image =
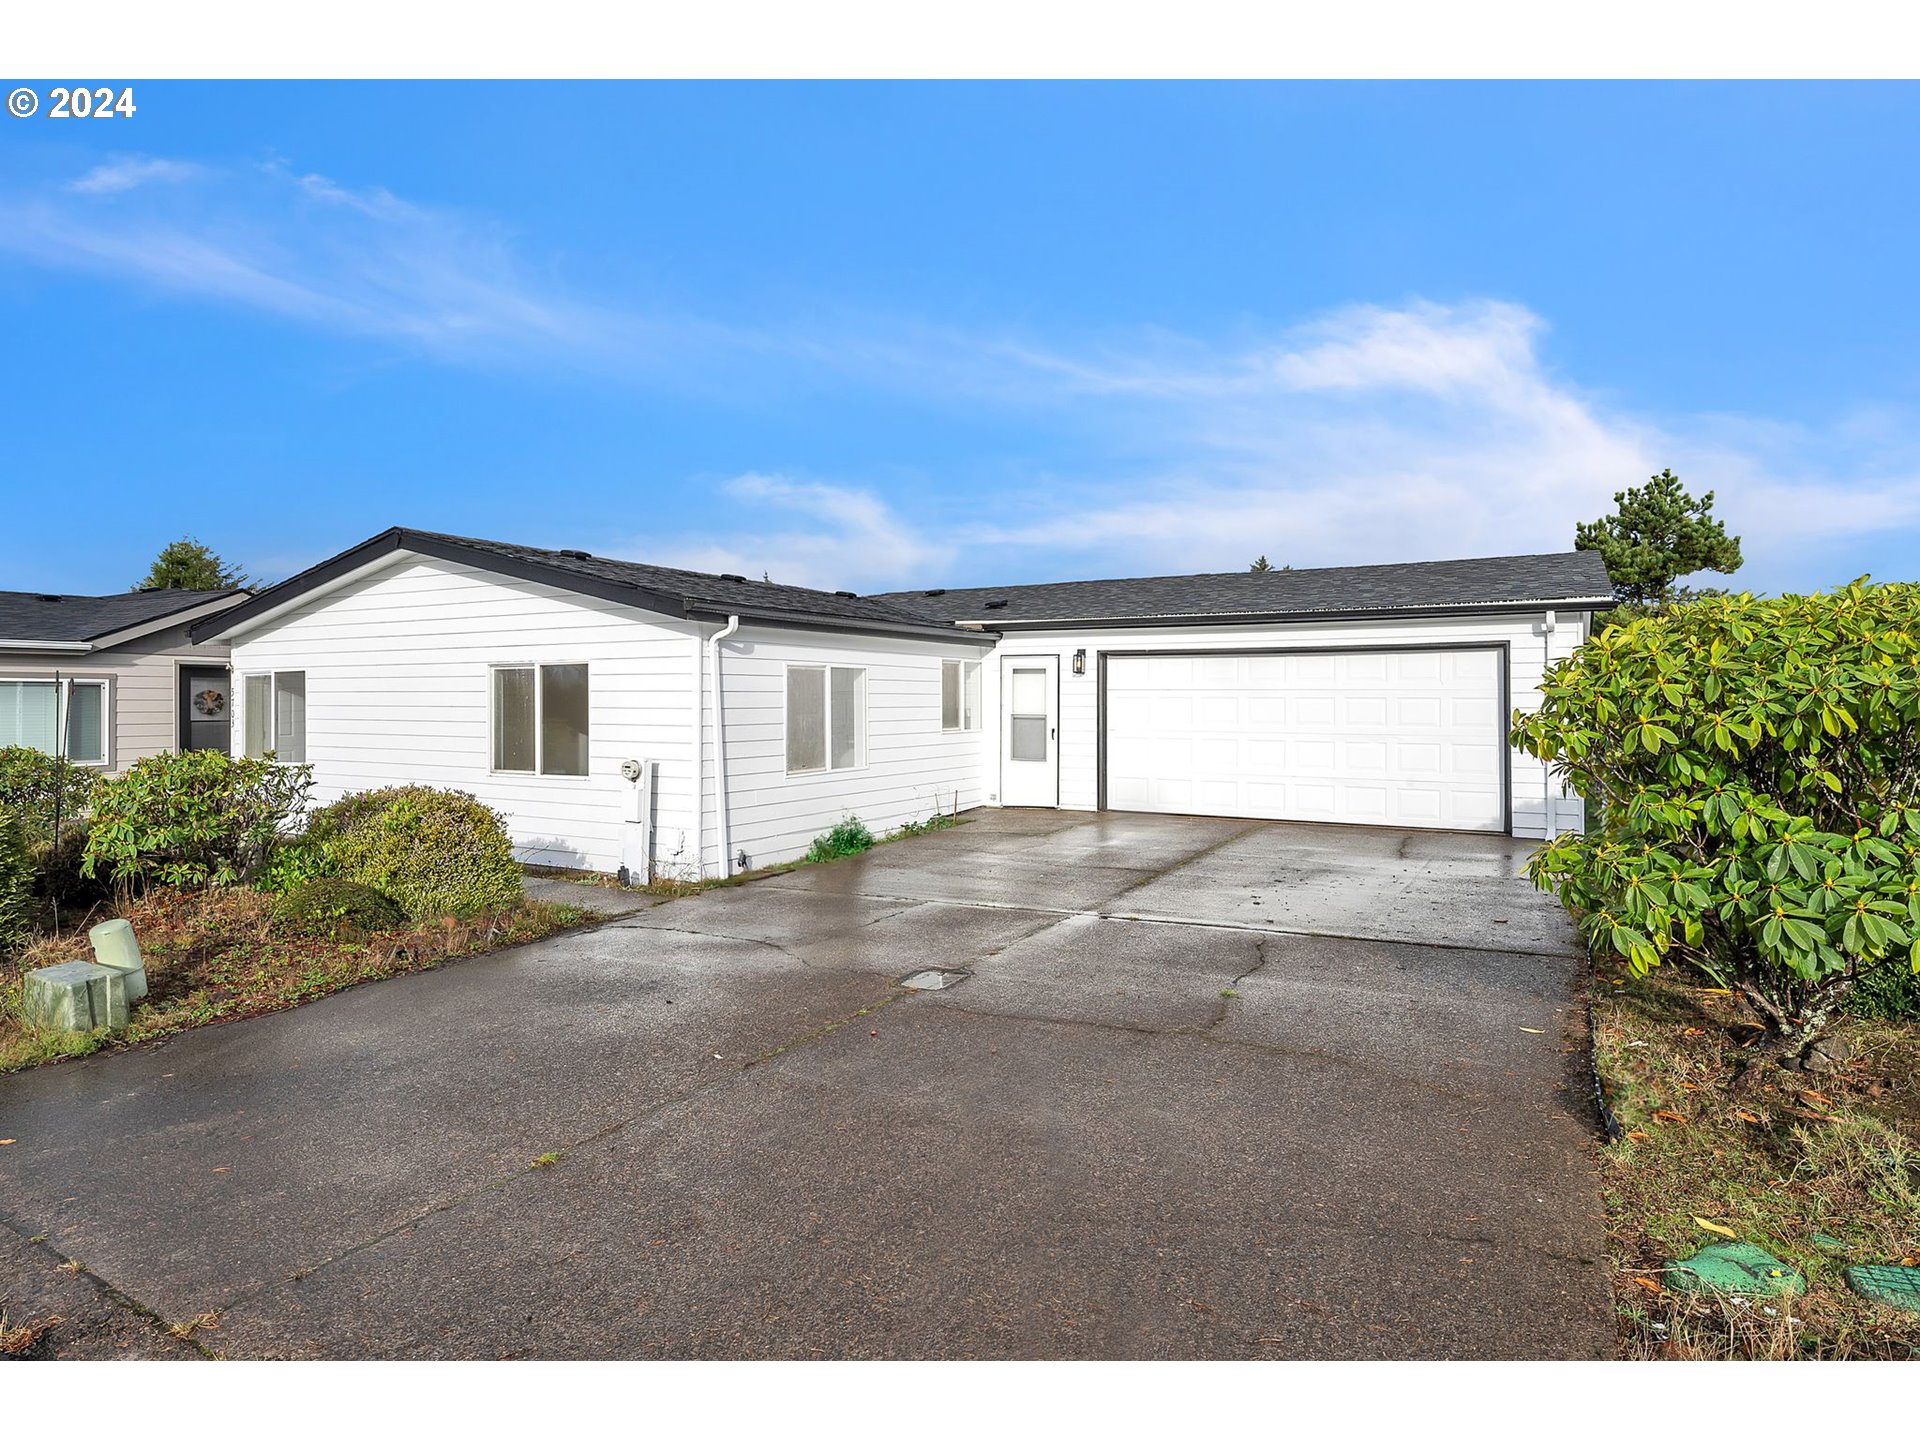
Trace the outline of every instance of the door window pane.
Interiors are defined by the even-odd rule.
[[[1046,761],[1048,757],[1047,721],[1045,716],[1013,716],[1010,721],[1010,758],[1019,761]]]
[[[541,666],[541,769],[544,774],[582,776],[588,773],[589,694],[587,665],[582,664]]]
[[[535,767],[534,733],[535,729],[535,672],[530,668],[517,669],[497,669],[493,672],[492,723],[492,766],[493,770],[531,773]]]
[[[943,730],[962,729],[961,676],[961,663],[956,661],[943,661],[942,666],[941,720]]]
[[[97,683],[75,681],[69,692],[67,724],[67,757],[77,763],[90,764],[105,764],[105,686]]]
[[[978,730],[981,723],[981,680],[982,668],[979,662],[968,662],[965,667],[965,681],[963,707],[963,728],[967,730]]]
[[[824,769],[826,765],[825,697],[827,673],[821,668],[790,667],[787,672],[786,730],[787,768],[790,773]]]
[[[244,677],[244,753],[250,758],[260,758],[272,747],[272,720],[271,675],[251,675]]]
[[[274,748],[276,760],[299,763],[306,760],[306,701],[304,672],[276,672],[273,678],[275,693],[275,723]]]
[[[1010,713],[1018,715],[1038,715],[1044,717],[1048,710],[1046,688],[1046,672],[1042,669],[1015,669],[1012,673]]]
[[[834,769],[858,768],[863,762],[865,703],[865,670],[836,667],[831,670],[831,764]]]
[[[56,751],[58,687],[51,681],[0,681],[0,746],[23,746],[51,754]]]

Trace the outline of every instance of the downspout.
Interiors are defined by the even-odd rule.
[[[734,634],[740,626],[740,616],[731,614],[725,626],[709,638],[714,738],[714,764],[717,829],[720,853],[720,874],[723,879],[731,876],[729,809],[727,787],[720,657],[720,644]]]
[[[1557,830],[1550,765],[1543,760],[1543,812],[1546,841],[1551,842],[1557,838]],[[1544,615],[1543,630],[1543,678],[1546,669],[1551,663],[1552,636],[1556,629],[1556,613],[1549,609]]]

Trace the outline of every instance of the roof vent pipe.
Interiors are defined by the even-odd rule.
[[[721,878],[729,878],[733,872],[730,851],[729,815],[720,658],[720,644],[734,634],[740,626],[740,616],[729,615],[726,625],[709,639],[714,745],[715,800],[721,870]]]

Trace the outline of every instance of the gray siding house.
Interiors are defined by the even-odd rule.
[[[119,772],[140,758],[170,749],[229,748],[232,698],[226,644],[192,642],[187,626],[218,615],[246,599],[244,591],[155,590],[96,596],[0,592],[0,747],[27,746],[109,772]]]

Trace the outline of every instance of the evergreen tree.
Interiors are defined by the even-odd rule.
[[[196,539],[186,537],[169,544],[159,553],[146,577],[131,588],[135,590],[167,589],[216,590],[245,587],[250,580],[239,567],[227,565],[217,554]]]
[[[1689,494],[1669,468],[1643,486],[1616,493],[1617,513],[1576,527],[1575,549],[1600,552],[1619,603],[1644,611],[1683,601],[1692,593],[1674,584],[1679,578],[1705,569],[1730,574],[1743,564],[1739,538],[1726,533],[1722,522],[1712,517],[1713,491],[1697,498]]]

